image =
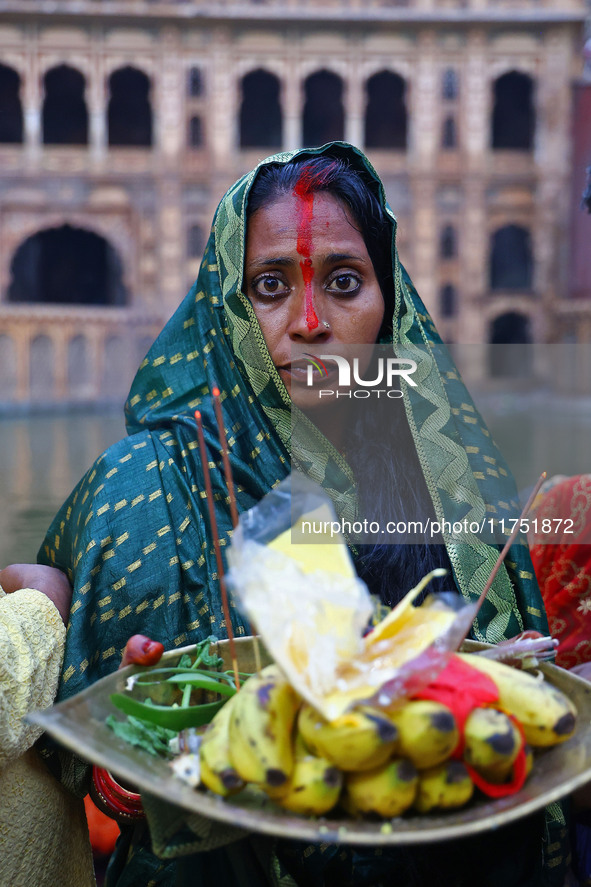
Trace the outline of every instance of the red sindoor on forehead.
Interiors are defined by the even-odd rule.
[[[311,226],[313,217],[314,195],[312,188],[317,178],[311,171],[309,167],[304,166],[293,190],[294,195],[298,200],[298,207],[299,221],[297,243],[296,247],[298,254],[302,256],[303,261],[299,262],[304,282],[306,323],[309,330],[317,329],[319,322],[314,308],[312,283],[314,273],[311,256],[312,247]]]

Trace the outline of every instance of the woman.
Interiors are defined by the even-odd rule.
[[[126,408],[129,436],[99,458],[57,515],[39,557],[68,573],[74,592],[60,698],[66,698],[116,668],[126,639],[137,630],[171,647],[226,633],[219,599],[213,546],[208,527],[203,478],[197,454],[193,411],[198,407],[204,418],[206,440],[212,457],[220,451],[210,391],[220,387],[239,511],[247,510],[290,471],[290,462],[326,488],[341,516],[355,515],[357,503],[375,501],[376,513],[384,515],[415,513],[425,499],[438,520],[480,516],[511,501],[515,494],[502,458],[495,449],[399,260],[395,248],[396,225],[377,175],[360,152],[342,143],[271,158],[236,184],[220,203],[197,283],[149,351],[135,378]],[[291,357],[291,349],[374,343],[379,340],[410,356],[431,355],[395,419],[400,432],[395,449],[364,414],[350,431],[334,404],[317,410],[300,384],[303,370]],[[460,544],[444,536],[444,546],[361,546],[354,551],[359,571],[390,604],[434,563],[448,563],[462,596],[476,598],[499,552],[475,538]],[[516,545],[498,575],[473,631],[476,637],[495,642],[529,628],[547,630],[527,551]],[[303,883],[379,884],[396,867],[408,868],[408,883],[421,883],[417,853],[378,857],[371,851],[342,854],[342,848],[327,848],[320,857],[290,843],[279,850],[285,868]],[[245,870],[273,883],[266,870],[271,844],[254,840],[237,842],[178,870],[231,883]],[[172,884],[176,866],[156,863],[142,834],[128,834],[111,871],[110,885]],[[543,825],[537,818],[510,830],[522,853],[519,865],[510,857],[514,881],[496,872],[505,885],[542,884],[539,864]],[[227,485],[218,463],[212,466],[213,493],[222,545],[228,544],[231,527]],[[360,447],[377,449],[381,465],[357,492],[350,464]],[[474,841],[463,857],[477,865],[484,849]],[[236,610],[231,615],[236,635],[249,631]],[[561,845],[554,837],[553,873],[560,872]],[[299,432],[292,442],[291,390]],[[532,858],[535,881],[519,869]],[[194,834],[177,840],[195,848],[200,844]],[[468,884],[474,868],[454,881]],[[505,834],[498,847],[506,848],[511,839]],[[441,852],[456,859],[453,846]]]

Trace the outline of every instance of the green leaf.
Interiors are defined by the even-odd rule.
[[[217,643],[218,638],[212,635],[197,644],[196,649],[194,666],[201,664],[209,668],[219,668],[223,663],[223,659],[218,654],[209,654],[209,648]]]
[[[118,721],[114,716],[110,714],[104,723],[118,736],[131,745],[137,746],[156,756],[171,756],[169,740],[177,735],[177,731],[169,729],[153,724],[148,724],[137,718],[129,715],[126,721]]]

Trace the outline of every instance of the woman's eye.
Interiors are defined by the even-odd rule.
[[[355,275],[348,273],[338,275],[331,280],[328,287],[329,291],[345,294],[355,294],[360,287],[361,283],[360,279]]]
[[[254,281],[253,286],[254,291],[259,295],[264,296],[275,296],[287,292],[288,288],[285,283],[276,276],[269,275],[267,276],[261,277]]]

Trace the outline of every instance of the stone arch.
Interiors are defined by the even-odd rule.
[[[201,98],[203,95],[205,90],[204,73],[202,65],[192,64],[187,70],[186,76],[187,90],[187,94],[189,98]]]
[[[0,391],[0,401],[12,401],[16,398],[18,382],[17,373],[17,355],[15,342],[11,336],[5,333],[0,333],[0,377],[2,384]]]
[[[241,81],[241,93],[242,97],[239,116],[239,143],[241,148],[265,147],[270,148],[280,148],[282,144],[282,133],[283,125],[280,98],[281,88],[280,79],[261,67],[244,75]]]
[[[439,305],[441,317],[446,318],[450,318],[455,316],[457,312],[457,292],[455,287],[453,284],[447,283],[441,287],[439,295]]]
[[[534,79],[528,74],[514,69],[497,77],[493,84],[493,107],[491,125],[491,144],[493,149],[504,149],[530,151],[533,147],[535,127],[534,92]]]
[[[203,227],[200,225],[195,223],[190,225],[187,230],[187,258],[201,258],[205,247],[205,236]]]
[[[204,138],[203,133],[202,119],[200,115],[192,115],[188,121],[187,132],[187,141],[188,147],[195,149],[203,147]]]
[[[532,367],[532,349],[522,347],[532,343],[532,335],[530,319],[528,315],[520,312],[510,311],[499,314],[490,321],[488,333],[489,349],[489,369],[491,376],[516,378],[530,375]]]
[[[305,83],[305,101],[303,113],[303,143],[308,146],[317,146],[333,140],[343,140],[344,134],[343,79],[325,68],[307,76]]]
[[[11,264],[11,282],[8,289],[8,301],[20,303],[40,302],[45,303],[99,305],[124,305],[128,299],[123,280],[122,265],[118,254],[107,240],[91,231],[66,224],[55,228],[46,228],[38,231],[23,241],[14,253]]]
[[[459,75],[457,70],[452,67],[447,67],[442,71],[441,80],[441,95],[442,99],[448,101],[457,99],[459,95]]]
[[[7,144],[23,143],[23,116],[20,96],[21,78],[18,72],[13,68],[0,63],[0,143]]]
[[[234,68],[237,84],[249,74],[253,73],[259,70],[263,70],[275,76],[283,88],[285,79],[290,74],[294,76],[293,69],[286,65],[275,57],[262,55],[259,57],[248,57],[237,60]],[[314,69],[318,66],[314,65]]]
[[[6,292],[10,283],[10,259],[26,239],[46,229],[55,228],[67,225],[80,228],[97,234],[112,244],[116,244],[116,250],[122,261],[125,287],[131,294],[137,273],[136,244],[128,215],[120,211],[94,213],[74,210],[58,210],[41,214],[28,212],[11,212],[7,220],[3,253],[5,260],[0,266],[0,286],[2,294]]]
[[[150,97],[151,87],[150,78],[141,70],[129,64],[113,71],[108,78],[109,96],[107,113],[108,125],[108,142],[110,146],[151,147],[153,142],[153,118]]]
[[[366,82],[366,101],[364,144],[368,148],[405,150],[407,146],[407,132],[408,126],[406,102],[406,83],[403,77],[389,70],[382,70],[372,75]]]
[[[457,136],[457,126],[455,116],[451,114],[445,117],[443,121],[441,141],[442,149],[447,150],[453,150],[457,148],[458,139]]]
[[[395,74],[403,79],[408,93],[411,79],[413,73],[413,67],[407,60],[399,56],[394,59],[390,56],[377,56],[364,60],[360,65],[360,76],[362,80],[366,82],[373,76],[385,70]]]
[[[48,70],[44,76],[44,96],[42,114],[43,143],[47,145],[86,145],[88,141],[88,112],[85,99],[86,80],[83,74],[75,68],[65,64],[61,64]]]
[[[457,257],[458,250],[457,235],[457,229],[452,223],[446,223],[441,229],[440,233],[439,250],[440,259],[449,259]]]
[[[54,396],[55,372],[55,346],[51,337],[44,334],[38,334],[31,341],[29,351],[29,392],[32,401],[53,400]]]
[[[531,290],[533,278],[533,260],[531,240],[531,235],[529,229],[518,225],[510,224],[502,227],[493,232],[491,239],[490,260],[490,289],[494,291],[511,290]]]

